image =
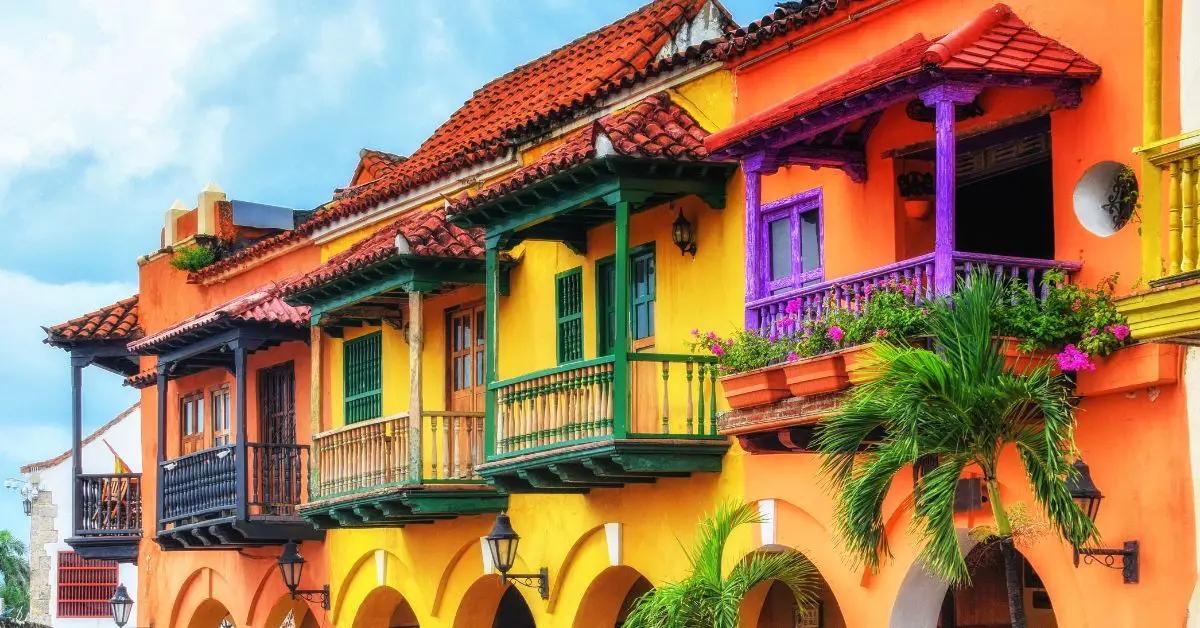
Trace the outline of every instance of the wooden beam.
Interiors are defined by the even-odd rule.
[[[323,368],[323,343],[324,333],[322,328],[318,326],[310,327],[310,441],[313,436],[324,431],[322,417],[323,405],[322,390]],[[319,447],[310,447],[309,458],[309,494],[306,501],[311,500],[314,488],[318,486],[320,481],[319,470]]]
[[[415,484],[420,483],[423,468],[422,457],[422,441],[421,436],[423,428],[422,388],[423,311],[423,293],[419,291],[409,293],[408,305],[409,311],[408,333],[410,382],[409,383],[409,480]]]

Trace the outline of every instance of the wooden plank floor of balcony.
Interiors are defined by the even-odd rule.
[[[343,496],[309,503],[301,506],[300,514],[318,529],[351,528],[400,527],[417,524],[425,524],[466,515],[498,513],[507,506],[507,497],[492,486],[483,484],[432,484],[411,485]]]

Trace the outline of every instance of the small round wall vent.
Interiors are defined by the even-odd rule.
[[[1132,169],[1121,163],[1110,161],[1102,161],[1088,168],[1075,186],[1073,197],[1074,210],[1078,220],[1087,230],[1101,237],[1107,237],[1113,235],[1128,223],[1134,214],[1138,201],[1138,182]]]

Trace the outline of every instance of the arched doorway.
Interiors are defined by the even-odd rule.
[[[820,572],[816,570],[817,603],[803,610],[799,607],[791,590],[783,582],[771,581],[760,584],[749,592],[742,602],[739,620],[740,628],[845,628],[846,624],[837,601],[830,587]],[[769,545],[761,548],[757,552],[779,552],[796,550],[780,545]]]
[[[596,577],[585,592],[573,624],[574,628],[621,627],[637,599],[653,588],[649,581],[637,571],[627,566],[608,567]]]
[[[188,624],[188,628],[236,628],[236,624],[227,608],[215,599],[207,599],[197,607]]]
[[[977,545],[966,557],[971,576],[971,584],[965,587],[949,588],[944,596],[937,624],[938,628],[1006,628],[1010,625],[1004,562],[999,546],[995,544]],[[1028,628],[1056,628],[1057,624],[1048,592],[1035,570],[1022,555],[1021,559],[1020,578]]]
[[[293,599],[288,595],[283,595],[276,602],[261,624],[264,628],[318,628],[319,625],[316,618],[304,599]]]
[[[535,624],[530,610],[522,595],[518,592],[516,588],[510,585],[502,596],[492,623],[492,628],[535,628]]]
[[[368,594],[356,612],[353,627],[358,628],[419,628],[419,623],[411,607],[401,593],[389,587],[378,587]]]

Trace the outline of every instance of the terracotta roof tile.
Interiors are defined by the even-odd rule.
[[[138,294],[68,321],[45,328],[47,335],[46,342],[50,344],[69,344],[88,341],[131,340],[141,337],[142,333],[138,316]]]
[[[242,295],[210,310],[193,316],[167,328],[130,343],[129,350],[135,353],[145,353],[167,341],[188,334],[202,333],[206,329],[223,329],[227,323],[266,323],[305,327],[309,321],[309,308],[305,306],[290,306],[279,297],[280,288],[277,284],[271,283],[256,290]]]
[[[396,154],[364,148],[360,152],[360,160],[351,181],[351,185],[357,185],[364,182],[374,180],[392,174],[408,158]]]
[[[620,90],[676,68],[713,59],[719,39],[696,45],[659,60],[658,54],[685,21],[695,18],[710,0],[654,0],[625,17],[577,39],[482,86],[406,160],[388,160],[378,151],[369,151],[366,165],[361,162],[350,187],[336,192],[333,199],[297,228],[258,242],[189,276],[189,282],[203,283],[266,256],[278,248],[298,242],[311,233],[337,221],[362,213],[422,185],[429,184],[466,168],[504,156],[523,139]],[[363,168],[380,176],[369,178],[360,175]],[[732,18],[717,4],[725,20],[732,25]]]
[[[484,255],[484,230],[477,228],[465,229],[447,222],[445,209],[439,208],[433,210],[410,213],[381,228],[370,236],[358,242],[315,269],[285,282],[279,294],[285,296],[309,290],[359,269],[373,265],[400,253],[397,243],[397,236],[402,236],[407,243],[409,254],[430,257],[482,259]]]
[[[156,384],[157,374],[156,369],[148,369],[127,377],[123,380],[123,385],[139,389],[146,388]]]
[[[714,56],[724,59],[735,57],[751,51],[784,35],[823,21],[831,16],[844,12],[848,13],[851,6],[868,6],[872,0],[803,0],[790,2],[780,2],[774,11],[742,28],[730,31],[714,49]]]
[[[704,145],[704,139],[708,134],[686,110],[672,102],[666,92],[659,92],[624,110],[601,118],[591,125],[574,131],[566,137],[561,145],[499,180],[487,185],[474,195],[463,195],[453,201],[448,209],[451,215],[468,212],[482,204],[508,194],[596,157],[599,138],[605,137],[616,153],[627,157],[660,158],[676,160],[705,160],[710,156]]]
[[[935,67],[944,74],[989,72],[1095,80],[1100,74],[1099,66],[1058,42],[1043,37],[1022,21],[1005,4],[997,4],[949,34],[932,41],[919,34],[836,77],[708,137],[704,142],[711,152],[716,153],[756,134],[850,97]],[[1031,47],[1037,49],[1032,59],[1026,51]],[[1036,47],[1028,42],[1041,41]]]

